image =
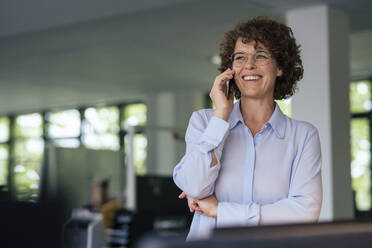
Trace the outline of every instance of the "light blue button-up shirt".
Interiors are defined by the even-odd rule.
[[[270,119],[254,137],[244,122],[240,110],[240,101],[236,101],[228,122],[213,116],[213,109],[200,110],[192,114],[186,134],[186,152],[184,156],[174,169],[173,177],[176,185],[190,197],[201,199],[214,194],[218,201],[217,217],[213,218],[195,212],[188,237],[189,240],[209,237],[212,228],[235,225],[258,225],[303,222],[317,222],[320,213],[322,198],[321,167],[321,153],[318,132],[314,126],[306,122],[294,120],[284,115],[277,104]],[[216,166],[210,167],[212,159],[210,152],[214,150],[218,162]]]

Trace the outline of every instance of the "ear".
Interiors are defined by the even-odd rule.
[[[282,70],[278,68],[277,71],[276,75],[277,77],[281,77],[283,74]]]

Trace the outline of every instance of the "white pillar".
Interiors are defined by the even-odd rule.
[[[319,130],[322,149],[323,164],[322,168],[323,186],[323,205],[320,220],[325,221],[353,218],[353,203],[351,187],[350,164],[350,137],[349,84],[349,33],[348,18],[343,12],[329,8],[326,4],[299,9],[294,9],[286,12],[287,25],[291,27],[297,42],[301,45],[304,70],[304,78],[299,83],[299,89],[292,99],[292,116],[296,119],[308,121],[316,126]]]
[[[162,93],[149,94],[147,98],[147,135],[148,139],[147,162],[147,168],[148,174],[157,175],[165,175],[169,176],[173,174],[173,169],[176,164],[182,157],[185,152],[185,145],[183,137],[187,127],[189,119],[193,111],[203,108],[203,104],[204,94],[201,92],[160,92]],[[174,137],[174,133],[177,133],[178,137]]]

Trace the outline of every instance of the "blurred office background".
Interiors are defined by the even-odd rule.
[[[60,198],[66,212],[61,218],[63,223],[74,209],[91,206],[94,184],[108,185],[107,202],[113,199],[120,199],[118,211],[128,210],[128,160],[132,161],[137,179],[130,189],[135,196],[135,207],[138,213],[143,213],[145,217],[140,217],[145,231],[175,229],[179,232],[186,232],[191,216],[187,211],[186,202],[176,199],[179,192],[172,183],[171,177],[173,168],[185,152],[184,136],[190,114],[197,109],[211,107],[208,94],[216,75],[219,62],[218,45],[224,33],[240,21],[259,15],[265,15],[288,24],[292,27],[297,40],[302,45],[305,77],[299,84],[298,94],[291,99],[280,101],[279,105],[288,116],[312,122],[319,129],[322,143],[324,198],[321,220],[325,221],[341,219],[363,219],[372,217],[371,157],[372,103],[371,82],[372,72],[372,19],[370,15],[371,3],[366,0],[351,1],[341,0],[298,1],[238,0],[229,1],[195,0],[128,1],[124,0],[13,1],[3,0],[0,4],[0,192],[1,202],[36,203],[44,199]]]

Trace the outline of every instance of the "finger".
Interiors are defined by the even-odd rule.
[[[212,90],[214,89],[220,91],[222,90],[225,93],[227,86],[227,82],[232,79],[233,79],[233,76],[229,77],[227,77],[221,80],[222,81],[215,82],[215,84],[213,86]]]
[[[234,101],[234,93],[230,91],[229,95],[228,100],[233,103]]]
[[[193,200],[188,199],[188,206],[191,212],[192,212],[196,209],[197,205],[195,201]]]
[[[219,76],[228,75],[234,75],[235,74],[235,70],[234,69],[230,69],[229,67],[229,69],[219,75]]]
[[[197,212],[202,214],[203,212],[203,211],[200,207],[199,205],[196,205],[194,210],[197,211]]]
[[[234,75],[233,73],[229,74],[222,74],[216,77],[215,83],[218,85],[222,85],[222,84],[226,83],[226,81],[231,79],[235,76]]]
[[[233,73],[236,71],[234,69],[228,68],[223,72],[220,74],[229,73]]]
[[[193,210],[198,209],[198,205],[195,203],[193,203],[192,202],[191,207]]]
[[[234,68],[232,71],[229,67],[227,70],[216,76],[216,79],[221,79],[227,76],[229,76],[234,75],[235,71]]]
[[[180,198],[178,199],[182,199],[186,197],[186,195],[183,191],[178,197]]]

